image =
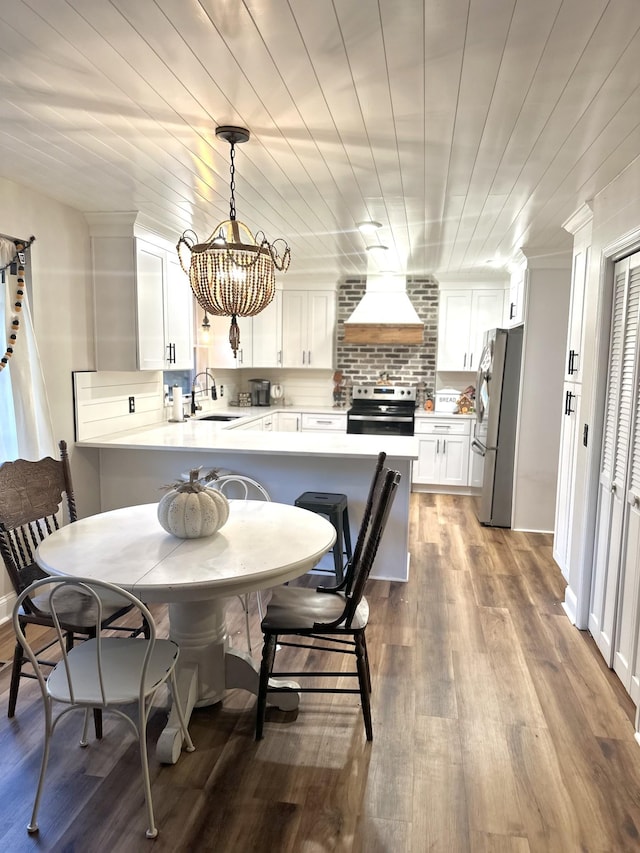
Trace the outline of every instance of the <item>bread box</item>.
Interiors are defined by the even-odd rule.
[[[435,412],[451,414],[456,412],[457,402],[460,396],[460,392],[455,389],[442,389],[435,392]]]

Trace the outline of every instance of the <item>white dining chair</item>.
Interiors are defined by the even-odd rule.
[[[208,488],[216,489],[221,492],[230,500],[236,499],[247,500],[253,499],[271,501],[271,497],[265,488],[257,481],[247,476],[232,473],[221,475],[206,484]],[[252,655],[252,647],[250,627],[250,593],[238,595],[243,606],[248,650]],[[258,611],[261,621],[264,614],[260,591],[255,592]]]
[[[87,746],[87,732],[90,711],[97,708],[118,715],[131,726],[139,742],[142,775],[148,821],[147,838],[155,838],[158,833],[154,818],[149,772],[146,733],[149,710],[157,691],[164,684],[168,682],[188,752],[194,750],[177,692],[175,670],[180,648],[172,640],[156,638],[156,627],[151,613],[145,605],[131,593],[112,584],[87,578],[47,577],[34,582],[19,595],[13,609],[13,627],[39,682],[45,711],[45,738],[40,772],[31,819],[27,829],[30,834],[38,831],[37,817],[49,758],[51,737],[59,721],[73,710],[82,709],[85,713],[80,746]],[[45,593],[57,637],[59,661],[45,676],[34,651],[26,637],[21,616],[22,602],[37,591]],[[149,627],[149,638],[108,636],[101,633],[103,596],[117,594],[138,609]],[[95,636],[68,649],[59,609],[67,605],[70,594],[89,601],[95,616]],[[138,708],[138,723],[118,706],[136,704]],[[64,709],[54,714],[54,703],[65,705]]]

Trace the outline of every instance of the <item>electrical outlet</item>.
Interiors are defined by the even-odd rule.
[[[134,396],[131,396],[127,399],[129,399],[129,413],[135,413],[135,400]]]

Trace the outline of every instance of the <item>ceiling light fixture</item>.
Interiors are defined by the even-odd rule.
[[[367,246],[366,249],[367,252],[383,252],[388,250],[388,246],[381,244],[373,244]]]
[[[372,220],[363,221],[356,223],[356,226],[362,234],[371,234],[375,233],[378,229],[382,227],[382,223]]]
[[[233,126],[216,127],[216,134],[230,144],[230,219],[218,224],[205,243],[198,243],[197,235],[191,230],[185,231],[178,241],[177,250],[182,268],[189,277],[191,288],[200,306],[209,314],[231,317],[229,339],[235,358],[240,344],[240,338],[237,317],[253,316],[261,312],[273,299],[275,292],[275,270],[286,271],[290,263],[290,248],[284,239],[280,238],[270,243],[262,232],[257,232],[255,239],[247,226],[236,218],[235,199],[235,145],[249,141],[250,134],[247,129]],[[185,245],[191,252],[189,268],[185,266],[181,253]]]

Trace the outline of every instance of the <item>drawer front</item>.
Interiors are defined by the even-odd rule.
[[[302,430],[329,431],[337,431],[346,432],[347,423],[346,414],[342,415],[320,415],[302,413]]]
[[[461,420],[441,420],[428,418],[416,418],[415,425],[415,434],[440,435],[470,435],[471,431],[471,421],[467,419]]]

